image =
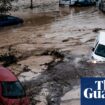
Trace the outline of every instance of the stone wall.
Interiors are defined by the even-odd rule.
[[[57,11],[59,8],[59,0],[33,0],[33,4],[34,10],[41,12],[52,11]],[[18,0],[14,2],[13,3],[13,9],[16,10],[21,10],[22,8],[22,10],[30,8],[31,3],[29,2],[32,0]]]

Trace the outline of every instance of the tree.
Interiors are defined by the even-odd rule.
[[[12,9],[12,6],[11,2],[15,0],[0,0],[0,16],[4,15]]]

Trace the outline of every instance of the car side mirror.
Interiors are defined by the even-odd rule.
[[[92,51],[94,51],[94,47],[93,46]]]

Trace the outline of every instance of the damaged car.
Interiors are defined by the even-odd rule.
[[[0,105],[29,105],[29,101],[28,97],[27,97],[24,89],[22,85],[18,79],[16,77],[9,69],[2,67],[0,67]]]
[[[91,56],[93,64],[94,63],[101,62],[105,62],[105,32],[103,31],[101,31],[96,39],[94,46],[92,49],[92,55]]]

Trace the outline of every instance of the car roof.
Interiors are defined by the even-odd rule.
[[[1,66],[0,67],[0,82],[3,81],[9,81],[7,82],[17,81],[17,79],[15,75],[8,69]]]
[[[99,38],[99,44],[105,45],[105,31],[100,31]]]

